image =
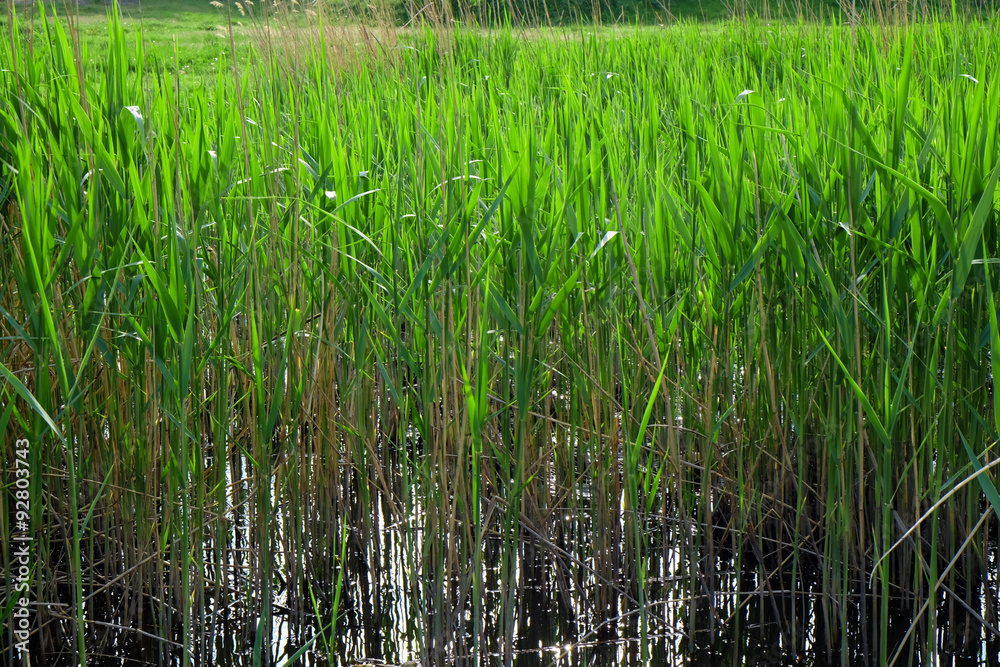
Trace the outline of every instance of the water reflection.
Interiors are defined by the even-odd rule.
[[[226,568],[206,566],[205,615],[211,624],[193,627],[191,664],[242,667],[259,664],[283,665],[295,654],[304,665],[464,665],[510,667],[637,665],[686,665],[768,667],[787,665],[870,665],[899,653],[896,664],[1000,665],[1000,644],[994,631],[998,598],[996,543],[985,544],[987,567],[949,582],[951,593],[941,596],[933,635],[926,615],[904,645],[919,599],[904,591],[884,602],[861,582],[845,581],[847,607],[821,593],[825,576],[805,549],[796,552],[784,545],[765,553],[725,530],[701,531],[703,542],[693,541],[691,523],[669,514],[647,517],[644,606],[640,607],[635,575],[624,564],[621,541],[631,530],[622,509],[610,524],[585,507],[552,509],[547,524],[522,522],[513,541],[498,521],[483,522],[481,547],[474,552],[446,539],[428,548],[427,510],[411,498],[408,507],[378,493],[371,498],[371,528],[366,532],[363,520],[322,545],[307,543],[301,552],[288,548],[288,525],[279,510],[273,525],[273,591],[270,633],[248,610],[261,609],[260,590],[249,573],[260,546],[251,536],[252,517],[244,512],[247,489],[233,484],[232,525]],[[182,665],[183,634],[176,609],[166,625],[160,601],[146,598],[139,625],[121,622],[121,600],[112,593],[90,599],[92,665]],[[63,651],[44,653],[33,635],[42,664],[71,664],[71,626],[63,621],[47,629],[64,637]],[[319,632],[331,619],[338,577],[342,577],[339,618],[333,632]],[[69,587],[60,585],[58,604],[70,603]]]

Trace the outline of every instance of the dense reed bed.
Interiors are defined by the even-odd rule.
[[[76,662],[141,648],[149,661],[212,664],[233,653],[257,664],[273,659],[275,617],[285,618],[310,661],[343,661],[344,629],[330,620],[359,603],[356,572],[371,582],[401,571],[413,657],[435,664],[509,662],[525,588],[542,579],[561,593],[580,637],[609,637],[617,618],[629,617],[645,661],[652,637],[715,640],[754,595],[779,629],[784,655],[820,650],[849,661],[915,660],[938,650],[939,626],[981,642],[997,624],[995,599],[981,597],[993,537],[1000,341],[997,325],[998,33],[994,24],[932,22],[905,28],[745,24],[667,29],[384,33],[357,47],[329,29],[270,36],[207,87],[190,89],[109,16],[110,46],[98,71],[83,75],[87,48],[55,21],[28,51],[12,15],[0,52],[0,313],[5,502],[0,505],[0,530],[10,541],[16,439],[30,439],[35,660]],[[686,590],[687,616],[678,619],[662,602],[672,585]],[[914,620],[906,637],[887,633],[890,614]],[[806,607],[818,630],[801,629]],[[724,592],[727,571],[742,575]]]

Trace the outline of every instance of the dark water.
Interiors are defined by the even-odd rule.
[[[456,574],[432,583],[441,573],[429,572],[421,529],[422,509],[414,505],[405,520],[375,497],[373,531],[349,530],[341,569],[337,553],[325,558],[295,556],[314,582],[305,596],[288,585],[289,558],[281,547],[281,511],[275,527],[273,616],[267,625],[260,621],[260,592],[246,575],[248,559],[235,558],[231,564],[232,588],[222,604],[206,592],[206,623],[192,625],[190,665],[284,665],[329,619],[337,576],[343,576],[337,629],[314,641],[298,659],[304,665],[397,665],[412,659],[422,664],[542,666],[601,665],[887,665],[901,645],[895,664],[1000,665],[1000,641],[994,631],[998,602],[997,545],[985,545],[987,566],[970,587],[957,575],[951,586],[966,586],[960,598],[945,592],[938,596],[934,640],[928,641],[930,616],[924,613],[905,643],[900,644],[913,622],[917,600],[902,591],[888,602],[885,637],[881,633],[881,601],[859,582],[849,582],[845,606],[822,595],[824,575],[806,555],[791,563],[791,550],[782,550],[761,559],[733,536],[717,530],[718,543],[696,545],[690,525],[673,517],[647,518],[651,538],[643,606],[630,572],[612,566],[621,557],[624,522],[598,536],[586,511],[559,511],[548,524],[550,535],[524,525],[509,561],[511,586],[503,587],[505,546],[500,535],[486,534],[480,551],[448,565]],[[183,633],[177,621],[167,630],[152,623],[126,623],[113,595],[98,595],[87,604],[93,623],[88,662],[97,665],[183,665]],[[74,664],[71,624],[50,618],[62,632],[63,644],[45,652],[34,634],[30,665]],[[473,595],[474,560],[481,559],[483,589],[478,598]],[[30,664],[14,655],[5,632],[4,664]],[[235,523],[234,543],[250,545],[242,524]],[[70,604],[69,587],[62,585],[59,603]],[[147,601],[146,618],[156,617],[155,601]]]

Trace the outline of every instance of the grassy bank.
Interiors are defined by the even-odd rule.
[[[1000,417],[996,192],[1000,38],[992,25],[932,22],[907,28],[742,24],[646,30],[372,32],[289,28],[226,53],[210,84],[185,88],[180,71],[150,60],[114,14],[97,69],[58,24],[45,21],[34,45],[3,39],[0,78],[0,318],[5,484],[12,484],[15,438],[30,440],[31,533],[37,536],[33,599],[64,602],[61,612],[37,607],[37,646],[66,654],[100,646],[102,624],[126,625],[177,643],[185,661],[213,656],[209,634],[242,617],[241,651],[267,653],[276,593],[305,640],[336,615],[351,554],[378,570],[386,524],[405,535],[402,558],[422,624],[414,642],[429,661],[476,653],[489,638],[513,639],[527,544],[565,575],[589,633],[630,607],[641,638],[670,629],[654,609],[668,581],[680,580],[716,619],[732,618],[747,596],[789,592],[793,606],[781,642],[793,654],[805,645],[794,606],[808,600],[827,624],[813,645],[848,654],[849,616],[869,619],[865,658],[892,657],[886,618],[900,605],[918,621],[900,648],[934,651],[936,629],[975,609],[998,496],[990,480]],[[734,597],[716,597],[722,562],[757,577]],[[332,651],[339,633],[323,629],[312,650]],[[10,531],[13,502],[0,505],[0,528]],[[669,550],[684,554],[682,569],[667,571]],[[718,632],[715,619],[687,632]],[[567,552],[566,535],[589,536]]]

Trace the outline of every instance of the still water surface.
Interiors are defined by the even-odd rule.
[[[884,646],[879,632],[878,601],[854,585],[843,618],[829,617],[834,606],[819,593],[823,576],[801,557],[792,578],[792,563],[758,562],[749,548],[737,552],[729,538],[695,548],[687,524],[673,516],[650,519],[651,545],[642,618],[638,593],[630,578],[594,558],[621,559],[621,545],[603,538],[604,551],[594,551],[599,536],[586,509],[554,513],[547,536],[524,524],[510,562],[512,586],[504,587],[504,542],[498,534],[485,534],[480,554],[452,566],[457,575],[437,586],[426,570],[421,525],[423,509],[413,502],[406,517],[376,495],[371,535],[351,529],[344,544],[344,568],[338,567],[339,558],[317,559],[282,549],[283,513],[277,510],[274,528],[274,589],[270,638],[258,618],[247,619],[246,609],[259,608],[259,592],[246,576],[246,560],[237,557],[232,563],[233,594],[221,605],[207,595],[209,627],[192,627],[190,664],[247,667],[256,664],[284,665],[294,655],[302,665],[445,665],[505,666],[712,665],[878,665],[880,649],[894,656],[912,622],[914,602],[902,595],[890,601]],[[903,644],[895,664],[1000,665],[1000,641],[984,620],[994,618],[998,603],[996,544],[987,546],[988,568],[960,602],[945,594],[938,605],[936,640],[928,643],[926,622],[917,624],[911,640]],[[89,658],[95,665],[183,665],[182,638],[176,627],[167,641],[157,627],[115,628],[114,615],[105,609],[106,617]],[[340,617],[335,632],[317,636],[318,629],[328,621],[337,576],[341,576]],[[315,581],[304,596],[287,586],[291,559]],[[250,545],[245,518],[234,522],[233,544]],[[473,599],[472,571],[477,558],[482,564],[482,593]],[[41,664],[72,664],[69,646],[63,654],[46,654]],[[611,533],[624,535],[624,523]]]

